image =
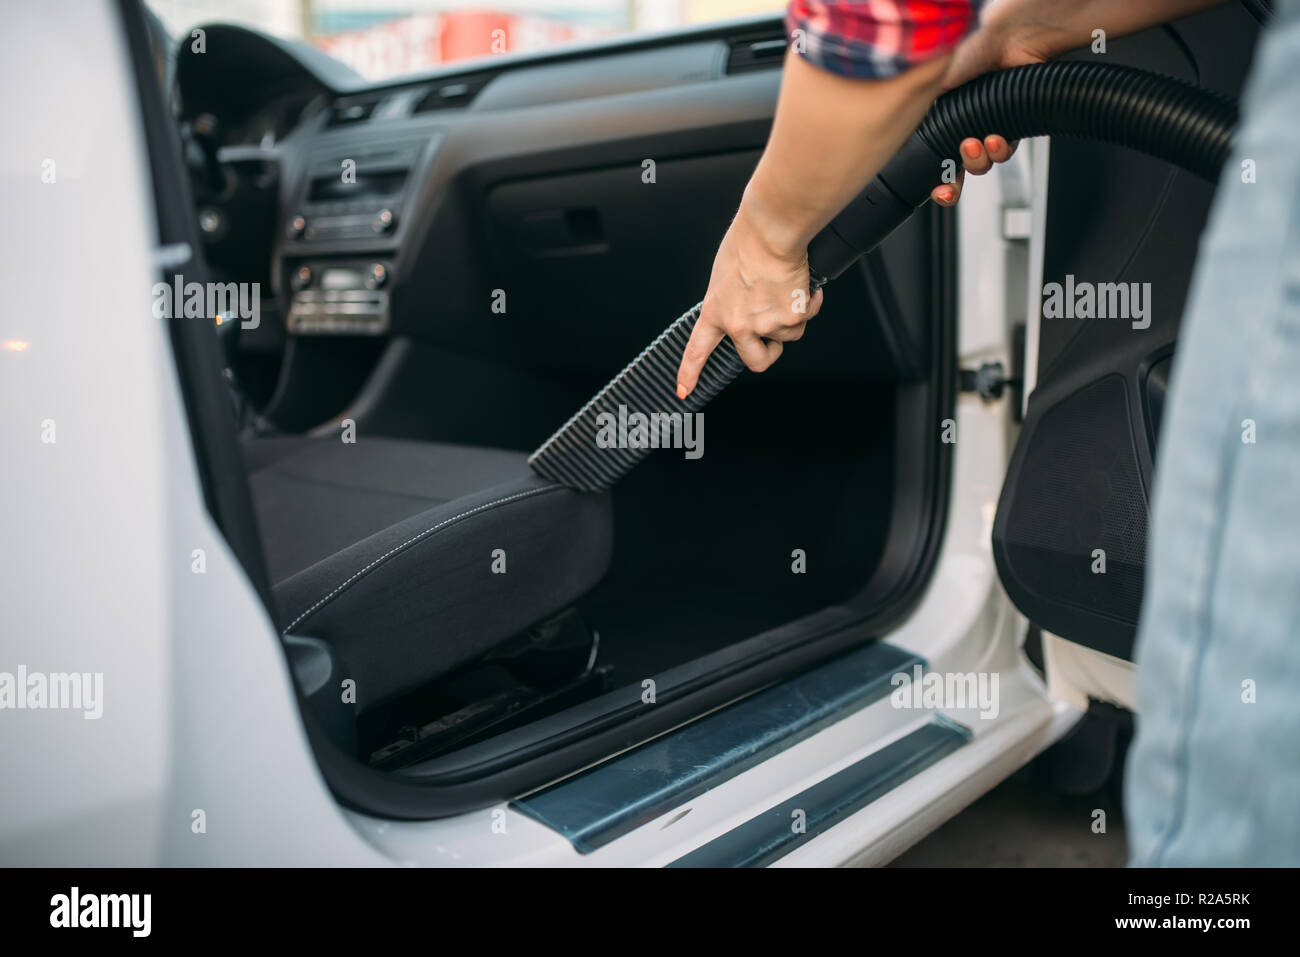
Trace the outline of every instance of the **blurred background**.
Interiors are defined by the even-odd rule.
[[[305,40],[369,79],[378,80],[415,72],[439,64],[497,53],[546,49],[612,35],[645,32],[783,9],[785,0],[146,0],[174,37],[182,37],[198,24],[214,22],[237,23],[283,37]]]

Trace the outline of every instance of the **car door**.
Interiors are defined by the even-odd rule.
[[[1000,576],[1013,602],[1044,631],[1120,658],[1130,659],[1144,591],[1151,496],[1164,405],[1189,283],[1214,190],[1195,176],[1118,147],[1063,140],[1052,143],[1040,287],[1028,342],[1037,344],[1027,363],[1030,391],[1024,421],[1009,467],[994,526],[993,545]],[[1233,97],[1239,95],[1265,11],[1259,3],[1225,5],[1161,28],[1109,43],[1105,59],[1175,76]]]

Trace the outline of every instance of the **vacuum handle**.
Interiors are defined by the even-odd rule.
[[[855,261],[878,245],[913,214],[929,197],[931,190],[942,182],[944,162],[953,158],[938,154],[915,131],[879,174],[809,243],[808,254],[810,273],[816,286],[822,285],[840,275]]]

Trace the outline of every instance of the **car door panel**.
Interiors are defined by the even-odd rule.
[[[1214,196],[1212,187],[1187,173],[1120,148],[1060,139],[1051,148],[1042,290],[1066,301],[1086,284],[1124,284],[1131,301],[1123,316],[1082,318],[1044,315],[1039,319],[1038,375],[999,504],[992,540],[1001,578],[1014,602],[1033,622],[1062,637],[1121,658],[1131,658],[1146,574],[1146,545],[1159,428],[1180,322],[1201,234]],[[1258,28],[1257,15],[1244,5],[1227,5],[1165,27],[1111,43],[1106,58],[1179,77],[1235,97],[1243,84]]]

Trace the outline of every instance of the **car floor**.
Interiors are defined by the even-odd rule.
[[[614,666],[613,683],[635,682],[846,599],[867,583],[879,558],[891,518],[893,471],[893,393],[862,388],[835,393],[766,389],[751,381],[737,384],[735,395],[725,394],[706,412],[705,456],[689,461],[677,450],[654,453],[615,488],[615,551],[609,574],[578,608],[600,636],[599,664]]]

